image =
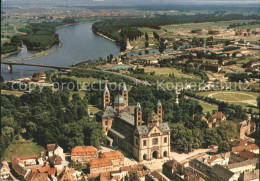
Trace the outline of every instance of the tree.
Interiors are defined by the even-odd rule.
[[[146,31],[145,33],[145,37],[146,41],[149,41],[149,37]]]
[[[135,171],[131,171],[130,170],[129,175],[128,181],[140,181],[140,179],[137,172]]]
[[[259,111],[260,109],[260,96],[258,96],[257,99],[257,104]]]
[[[225,152],[229,152],[230,150],[230,146],[228,141],[221,141],[219,145],[218,146],[218,152],[222,153]]]
[[[146,48],[149,47],[149,42],[147,41],[146,40],[145,45]]]
[[[160,41],[159,46],[159,52],[162,53],[163,53],[165,49],[165,45],[163,41]]]

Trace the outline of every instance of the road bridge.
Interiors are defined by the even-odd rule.
[[[69,70],[67,69],[74,70],[84,70],[98,72],[102,72],[115,75],[118,76],[134,81],[136,83],[142,84],[145,85],[150,85],[147,81],[143,81],[132,77],[127,75],[123,75],[123,74],[117,72],[113,72],[105,70],[99,70],[87,68],[83,68],[70,66],[63,66],[51,65],[43,64],[27,63],[15,62],[9,61],[11,62],[2,61],[1,64],[4,64],[8,66],[9,73],[10,71],[11,73],[14,65],[23,66],[31,66],[38,67],[51,68],[59,70]]]

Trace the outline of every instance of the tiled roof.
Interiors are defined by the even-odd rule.
[[[30,172],[30,174],[29,172],[25,178],[26,181],[46,181],[50,180],[48,178],[48,174],[46,173],[42,173],[34,172],[36,173]]]
[[[125,139],[125,136],[118,132],[112,128],[108,130],[110,131],[108,132],[112,132],[111,133],[116,135],[122,139]]]
[[[166,132],[170,131],[170,129],[168,123],[163,123],[159,124],[159,127],[162,132]]]
[[[166,162],[163,164],[163,165],[171,169],[171,170],[175,170],[177,168],[178,164],[179,163],[175,160],[170,160]]]
[[[253,159],[255,157],[255,153],[249,151],[243,150],[245,151],[241,151],[238,153],[239,155],[248,159]]]
[[[209,163],[211,163],[220,158],[218,157],[214,155],[214,157],[213,155],[209,161]]]
[[[62,158],[59,156],[55,155],[51,157],[49,157],[50,164],[51,163],[54,165],[61,165],[62,163]]]
[[[17,160],[12,160],[11,164],[12,162],[12,167],[15,171],[16,173],[22,176],[24,176],[27,172],[23,167],[19,165]]]
[[[118,117],[128,123],[134,126],[135,123],[134,116],[130,114],[127,112],[123,112],[121,113],[120,113]]]
[[[213,115],[212,116],[213,118],[222,119],[224,116],[225,115],[221,112],[217,112]]]
[[[230,164],[226,167],[229,169],[230,169],[242,167],[250,165],[257,164],[258,160],[256,157],[255,159],[243,161],[241,162]]]
[[[47,147],[48,152],[53,151],[57,148],[57,145],[55,144],[48,144]]]
[[[137,126],[137,128],[136,128],[138,132],[139,135],[148,134],[149,132],[148,127],[145,125],[140,125],[142,126]]]
[[[120,170],[123,171],[137,170],[143,170],[144,166],[143,168],[143,165],[131,165],[133,166],[129,166],[121,167]]]
[[[245,150],[251,151],[249,150],[256,150],[260,148],[255,144],[252,144],[243,146],[232,147],[232,152],[237,152]]]
[[[107,106],[107,107],[103,113],[102,117],[114,117],[116,112],[113,108],[112,106]]]
[[[73,148],[71,152],[72,157],[73,156],[78,155],[94,155],[98,154],[98,152],[96,148],[92,146],[77,146]]]
[[[107,158],[96,158],[98,159],[94,159],[90,161],[89,162],[90,168],[96,168],[100,167],[111,166],[112,164],[112,162]]]
[[[101,154],[100,157],[103,158],[107,158],[111,160],[112,159],[124,158],[124,156],[120,151],[116,150],[115,151],[107,152]]]
[[[47,165],[38,169],[40,173],[48,173],[50,175],[54,175],[56,171],[56,168],[51,168],[50,165]]]
[[[234,173],[227,169],[222,166],[221,166],[217,164],[215,165],[211,168],[211,172],[215,174],[220,175],[220,176],[226,178],[224,179],[229,180],[234,174]]]

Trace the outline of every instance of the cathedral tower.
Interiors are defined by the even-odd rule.
[[[135,126],[139,126],[142,125],[142,111],[140,103],[138,102],[135,108]]]
[[[110,94],[109,90],[107,86],[107,84],[105,84],[105,86],[103,94],[103,109],[106,109],[107,105],[108,107],[110,103]]]
[[[122,96],[124,97],[125,101],[125,107],[128,107],[128,91],[126,87],[126,86],[125,82],[123,85],[122,92]]]
[[[163,122],[162,114],[163,110],[162,112],[162,106],[160,101],[158,101],[156,109],[158,118],[158,122],[161,123]]]

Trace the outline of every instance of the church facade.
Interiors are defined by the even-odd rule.
[[[163,123],[163,109],[159,100],[156,106],[155,105],[155,110],[151,112],[147,120],[143,120],[142,112],[142,108],[139,102],[134,106],[128,106],[128,91],[125,85],[122,86],[121,94],[116,95],[113,102],[111,99],[110,92],[106,84],[103,94],[103,110],[97,114],[97,120],[102,121],[102,128],[111,146],[117,147],[133,156],[136,160],[140,161],[145,160],[151,160],[155,158],[169,157],[170,149],[170,129],[168,123]]]

